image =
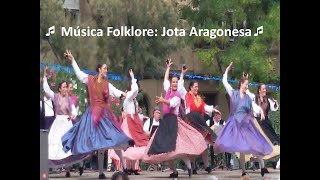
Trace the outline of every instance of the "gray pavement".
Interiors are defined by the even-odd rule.
[[[214,180],[209,176],[214,176],[218,178],[218,180],[240,180],[241,174],[241,170],[235,170],[231,171],[218,169],[209,174],[207,172],[203,171],[198,171],[198,175],[193,175],[191,179],[207,179],[207,180],[211,179]],[[62,172],[58,174],[50,174],[50,180],[75,180],[82,179],[86,180],[93,179],[98,179],[98,172],[90,170],[85,170],[82,176],[79,176],[78,172],[71,172],[71,177],[69,178],[64,178],[65,172]],[[134,180],[143,179],[157,180],[164,179],[170,179],[168,177],[171,172],[169,171],[165,172],[157,171],[143,171],[139,173],[142,175],[130,175],[129,178]],[[261,178],[260,170],[253,171],[248,169],[247,173],[250,176],[251,180],[276,180],[280,179],[280,170],[275,170],[271,168],[268,169],[270,173],[264,175],[266,176],[262,177]],[[179,172],[179,178],[177,179],[189,179],[187,171],[183,172]],[[111,177],[114,172],[106,172],[107,171],[104,172],[107,177],[107,179],[111,179]]]

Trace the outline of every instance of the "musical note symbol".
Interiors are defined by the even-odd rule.
[[[55,33],[55,26],[52,26],[48,29],[48,33],[46,35],[47,37],[50,36],[50,35]]]
[[[261,26],[257,28],[257,32],[253,35],[255,36],[259,36],[258,35],[263,33],[263,26]]]

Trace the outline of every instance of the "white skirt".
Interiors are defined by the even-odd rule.
[[[67,119],[70,117],[66,115],[57,115],[50,129],[48,137],[48,148],[49,152],[48,157],[49,160],[60,160],[72,155],[70,150],[66,154],[63,150],[62,142],[61,139],[64,134],[70,129],[71,129],[73,125],[71,120]]]

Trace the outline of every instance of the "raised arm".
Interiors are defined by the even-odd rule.
[[[49,67],[45,67],[44,71],[43,84],[43,88],[45,93],[53,100],[54,98],[54,92],[51,90],[49,85],[48,84],[46,76],[46,72],[48,68]]]
[[[129,72],[131,79],[131,90],[127,92],[126,99],[128,100],[132,100],[137,97],[139,89],[137,84],[137,80],[134,78],[134,74],[131,68]]]
[[[277,111],[279,107],[279,105],[277,101],[278,100],[273,99],[269,99],[268,97],[268,100],[270,104],[270,110],[273,111]]]
[[[77,77],[81,82],[86,83],[88,82],[88,74],[85,73],[81,71],[76,62],[70,50],[66,50],[66,53],[64,53],[65,58],[69,60],[70,62],[71,60],[72,66]]]
[[[182,65],[181,73],[180,78],[178,82],[178,92],[180,93],[181,97],[181,99],[185,100],[185,97],[187,93],[187,91],[184,86],[184,78],[183,78],[187,70],[187,69],[182,68],[186,65]]]
[[[119,90],[116,88],[110,83],[109,83],[108,87],[109,85],[109,95],[114,97],[119,98],[121,97],[121,95],[125,96],[125,93],[124,92]]]
[[[170,71],[170,67],[172,64],[172,63],[171,59],[167,59],[166,63],[167,67],[164,78],[164,81],[163,86],[164,84],[164,90],[167,91],[168,91],[168,90],[170,87],[169,75]]]
[[[224,86],[226,90],[230,97],[232,94],[232,90],[233,90],[232,86],[228,83],[227,78],[228,73],[231,68],[232,64],[232,62],[231,62],[228,67],[227,67],[223,76],[223,77],[222,81]]]

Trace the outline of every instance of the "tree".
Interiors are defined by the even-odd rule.
[[[162,27],[173,28],[178,27],[182,27],[177,11],[170,1],[160,0],[111,0],[109,1],[101,0],[90,1],[91,9],[98,28],[100,28],[107,32],[107,27],[111,26],[115,29],[125,26],[129,27],[133,26],[137,29],[157,29],[158,33],[158,36],[151,37],[145,36],[134,37],[116,36],[105,36],[99,40],[99,44],[105,48],[99,50],[98,54],[99,58],[104,58],[106,53],[109,60],[113,72],[119,73],[128,72],[128,70],[132,68],[135,72],[138,72],[140,76],[145,78],[152,77],[158,77],[162,75],[162,71],[159,67],[163,64],[164,59],[174,50],[178,48],[184,38],[172,37],[161,37]]]
[[[214,39],[207,37],[192,37],[188,40],[194,47],[198,49],[198,58],[202,61],[209,67],[207,72],[214,72],[210,75],[221,76],[227,66],[232,60],[234,63],[234,71],[230,75],[231,78],[235,78],[240,77],[243,71],[248,71],[254,81],[269,83],[279,83],[279,75],[275,73],[275,66],[277,58],[271,51],[272,47],[278,47],[280,43],[280,2],[277,0],[253,0],[231,1],[209,0],[194,0],[194,6],[198,6],[198,10],[194,10],[190,7],[184,7],[181,11],[181,16],[195,27],[209,29],[231,29],[250,28],[253,34],[256,28],[262,26],[264,27],[264,33],[258,36],[244,37],[218,37]]]
[[[80,66],[83,67],[92,69],[96,64],[96,57],[95,55],[97,51],[96,37],[74,37],[70,36],[66,37],[61,35],[61,27],[65,27],[67,28],[71,27],[75,28],[78,26],[81,28],[87,28],[88,26],[95,29],[95,24],[91,21],[80,22],[75,21],[73,16],[70,17],[66,15],[69,10],[63,8],[63,1],[59,0],[41,0],[40,3],[40,48],[45,55],[49,49],[51,49],[55,55],[56,64],[68,65],[68,62],[64,60],[63,54],[66,49],[71,49]],[[46,37],[45,33],[46,35],[50,26],[55,26],[55,33],[50,35],[50,37]],[[45,45],[46,40],[51,48],[48,49]]]

